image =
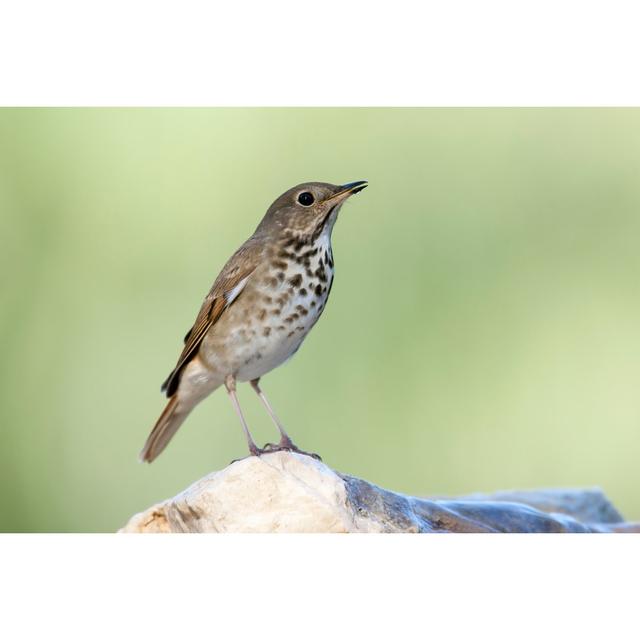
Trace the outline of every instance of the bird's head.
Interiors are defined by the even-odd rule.
[[[284,193],[272,203],[257,230],[274,236],[293,236],[301,238],[316,238],[324,232],[330,233],[339,211],[345,200],[368,186],[367,181],[358,181],[342,185],[336,185],[320,182],[302,183],[290,189]]]

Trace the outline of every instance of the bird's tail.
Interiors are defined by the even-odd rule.
[[[186,407],[178,401],[178,394],[172,396],[159,418],[149,436],[138,458],[143,462],[152,462],[165,448],[178,429],[189,414],[192,407]]]

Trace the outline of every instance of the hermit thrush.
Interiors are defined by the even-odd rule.
[[[161,388],[170,399],[148,438],[140,456],[141,460],[151,462],[160,454],[196,404],[224,384],[240,420],[251,454],[258,455],[266,451],[287,450],[299,451],[284,429],[259,385],[260,378],[290,358],[297,350],[324,310],[333,283],[334,265],[331,243],[331,233],[341,206],[348,197],[368,186],[365,180],[339,186],[318,182],[301,184],[285,192],[270,207],[254,233],[228,261],[215,281],[201,308],[194,325],[185,337],[185,345],[176,366]],[[281,434],[279,443],[260,449],[251,436],[236,395],[236,383],[249,381]]]

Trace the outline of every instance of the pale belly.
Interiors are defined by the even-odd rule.
[[[270,324],[271,332],[269,336],[260,335],[259,330],[250,341],[242,343],[238,351],[238,356],[236,360],[236,377],[238,381],[248,381],[259,378],[282,364],[296,353],[313,324],[308,321],[292,327],[286,326],[284,330],[278,328],[284,325],[274,323]]]
[[[328,297],[334,270],[327,268],[323,278],[304,278],[305,268],[294,263],[288,265],[283,277],[276,282],[269,280],[269,274],[256,280],[226,311],[204,340],[200,354],[206,364],[224,377],[230,374],[234,375],[238,381],[243,382],[259,378],[283,363],[296,352],[324,309]]]

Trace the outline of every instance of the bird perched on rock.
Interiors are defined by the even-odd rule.
[[[330,235],[344,200],[368,186],[364,180],[338,186],[320,182],[304,183],[290,189],[275,200],[253,234],[228,261],[215,281],[199,312],[194,325],[185,337],[185,344],[176,366],[162,386],[170,400],[148,438],[140,455],[142,461],[151,462],[160,454],[194,407],[209,394],[224,384],[240,420],[252,456],[268,451],[287,450],[299,451],[284,429],[259,385],[260,378],[290,358],[297,350],[324,310],[335,274]],[[236,395],[236,382],[250,382],[280,433],[280,443],[260,449],[252,438]]]

